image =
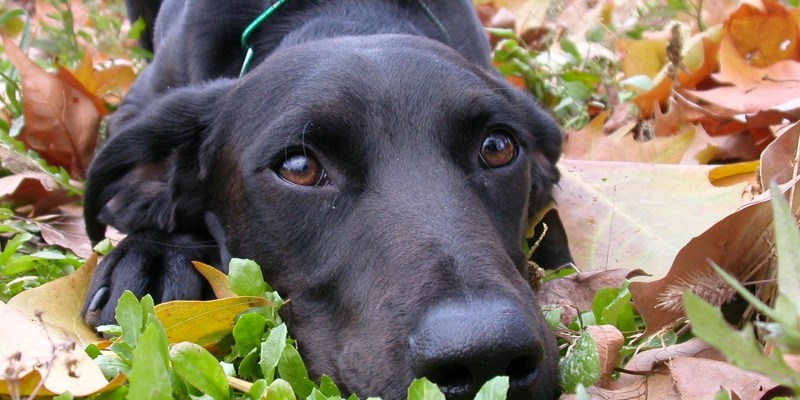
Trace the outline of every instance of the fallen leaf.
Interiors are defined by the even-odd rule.
[[[155,314],[162,323],[166,331],[168,342],[175,343],[186,341],[203,345],[210,345],[222,338],[225,334],[230,333],[234,325],[235,317],[240,313],[254,307],[269,306],[269,302],[262,297],[248,296],[243,296],[207,301],[172,301],[156,305]]]
[[[682,317],[682,292],[687,289],[702,289],[693,285],[697,278],[703,276],[717,277],[707,262],[711,260],[743,282],[762,279],[765,272],[765,259],[769,257],[771,244],[769,228],[772,222],[772,211],[769,201],[769,192],[765,192],[757,199],[747,204],[718,222],[683,246],[674,258],[668,273],[659,279],[648,282],[632,282],[629,287],[635,305],[647,326],[644,336],[652,334]],[[782,187],[784,193],[794,186],[799,187],[800,177]],[[800,207],[800,201],[794,208]]]
[[[798,23],[786,8],[774,0],[759,0],[757,4],[743,2],[738,9],[731,14],[725,23],[724,35],[735,48],[738,54],[750,65],[757,67],[765,67],[782,60],[800,60],[800,53]]]
[[[39,227],[42,238],[46,243],[68,249],[78,256],[84,258],[88,258],[94,252],[89,239],[85,232],[84,222],[81,208],[75,204],[61,206],[51,214],[43,215],[34,218],[33,222]]]
[[[600,362],[600,386],[606,388],[612,380],[612,375],[617,364],[619,362],[620,352],[625,342],[625,338],[617,328],[611,325],[592,325],[587,327],[587,330],[594,340],[599,358]]]
[[[236,297],[236,295],[229,287],[228,276],[214,267],[198,261],[193,261],[192,263],[196,270],[204,276],[204,277],[209,283],[218,299]]]
[[[694,36],[686,41],[682,55],[683,68],[677,71],[678,87],[683,88],[693,88],[707,78],[717,67],[717,53],[721,37],[721,27],[713,27]],[[653,80],[653,86],[650,90],[640,93],[631,100],[639,109],[641,117],[646,118],[650,117],[658,106],[665,103],[673,91],[673,82],[668,73],[668,65],[665,65]]]
[[[11,201],[18,204],[29,204],[33,205],[33,209],[29,214],[33,216],[51,212],[61,205],[71,203],[79,199],[77,196],[71,196],[64,190],[50,177],[44,173],[34,172],[25,172],[0,178],[0,197],[7,201]]]
[[[623,268],[640,268],[658,278],[667,272],[677,254],[690,240],[739,208],[744,185],[716,188],[709,182],[708,173],[713,167],[705,166],[672,165],[563,160],[560,164],[562,179],[555,193],[562,221],[570,238],[570,248],[576,264],[583,271]]]
[[[741,399],[760,399],[769,390],[778,385],[765,376],[738,368],[726,362],[702,358],[678,357],[671,360],[668,365],[677,390],[684,399],[713,399],[715,394],[722,388],[727,389],[738,395]]]
[[[9,306],[31,317],[41,310],[43,320],[50,331],[61,332],[81,346],[98,341],[98,335],[85,324],[80,314],[92,274],[97,262],[97,257],[93,253],[83,265],[70,275],[55,280],[35,288],[27,290],[15,296],[8,302]],[[5,332],[10,330],[0,330],[0,338],[2,338]]]
[[[698,153],[706,147],[696,143],[695,126],[688,125],[684,131],[676,135],[665,137],[658,137],[645,142],[635,140],[629,131],[621,130],[617,134],[608,136],[603,133],[603,126],[609,113],[604,111],[579,131],[568,132],[564,150],[564,158],[578,160],[611,161],[643,162],[650,163],[676,164],[686,160],[694,160],[699,154],[689,154],[688,149],[698,149]]]
[[[644,39],[642,40],[619,40],[615,43],[617,52],[621,61],[623,71],[627,77],[632,77],[638,75],[645,75],[652,79],[655,78],[667,61],[666,49],[668,44],[666,40],[660,39]]]
[[[774,181],[779,184],[786,183],[794,177],[798,175],[798,160],[800,160],[800,149],[798,141],[800,138],[800,122],[796,122],[785,127],[778,132],[776,140],[771,143],[764,151],[761,156],[761,181],[762,187],[769,187],[770,182]]]
[[[33,393],[38,384],[44,379],[42,387],[36,394],[41,395],[56,395],[67,392],[75,396],[86,396],[120,386],[124,380],[124,376],[119,376],[110,382],[106,380],[102,372],[81,346],[76,344],[65,332],[41,322],[34,316],[20,311],[14,307],[0,302],[0,318],[6,328],[0,332],[0,371],[4,371],[0,384],[0,393],[10,394],[16,391],[24,396]],[[19,359],[13,362],[15,354],[19,354]],[[45,311],[43,317],[51,312]]]
[[[67,169],[73,177],[83,178],[96,146],[98,129],[102,115],[97,106],[97,99],[81,86],[79,82],[66,71],[62,69],[60,73],[55,75],[49,74],[31,60],[10,40],[4,39],[3,43],[9,60],[16,68],[20,74],[25,124],[19,137],[29,148],[36,151],[52,165],[61,166]]]

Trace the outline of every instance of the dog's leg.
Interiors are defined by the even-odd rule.
[[[115,309],[119,298],[125,290],[130,290],[139,298],[147,294],[152,295],[156,303],[179,299],[183,300],[210,298],[212,294],[209,286],[192,265],[192,261],[201,260],[207,263],[218,264],[219,250],[215,242],[210,236],[194,233],[168,233],[153,230],[133,233],[122,240],[114,250],[100,262],[95,273],[82,310],[85,321],[92,326],[114,323]]]

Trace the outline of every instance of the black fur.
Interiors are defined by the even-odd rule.
[[[468,0],[429,0],[425,2],[447,30],[442,33],[415,0],[290,1],[258,29],[252,37],[256,58],[249,73],[237,80],[244,56],[238,40],[242,29],[270,4],[261,0],[232,0],[221,6],[210,0],[164,0],[154,32],[155,60],[141,75],[109,123],[110,139],[91,165],[85,200],[86,229],[94,242],[102,238],[107,224],[129,234],[98,268],[83,311],[91,325],[110,322],[121,290],[153,294],[157,301],[207,297],[208,291],[188,261],[201,260],[223,267],[230,255],[259,261],[267,280],[290,301],[283,313],[313,376],[329,375],[348,392],[399,400],[414,376],[426,375],[438,382],[451,399],[470,398],[485,379],[498,374],[512,375],[512,399],[555,398],[557,349],[527,281],[527,261],[521,247],[527,220],[550,202],[551,187],[559,180],[555,165],[561,150],[561,135],[553,121],[538,108],[530,96],[511,87],[491,69],[487,43]],[[292,148],[315,155],[327,172],[332,184],[318,187],[297,186],[281,179],[275,170]],[[509,165],[492,170],[482,165],[478,154],[485,136],[496,131],[513,135],[519,153]],[[564,237],[547,237],[536,260],[548,268],[570,260]]]

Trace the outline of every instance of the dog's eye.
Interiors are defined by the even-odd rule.
[[[484,167],[489,168],[499,168],[510,164],[516,157],[518,150],[518,146],[516,142],[509,133],[502,131],[494,131],[485,138],[480,149],[480,158]]]
[[[289,155],[278,168],[278,172],[279,176],[288,182],[303,186],[323,186],[331,183],[330,182],[326,172],[317,159],[310,155],[300,153],[300,154]]]

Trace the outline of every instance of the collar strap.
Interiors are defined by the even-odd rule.
[[[240,78],[248,71],[254,55],[254,51],[252,46],[249,42],[249,38],[253,32],[257,28],[276,11],[282,6],[290,0],[278,0],[252,21],[244,30],[241,36],[241,44],[242,48],[245,52],[245,58],[240,73]],[[417,4],[436,27],[448,43],[451,41],[450,37],[444,26],[425,3],[424,0],[417,0]]]

